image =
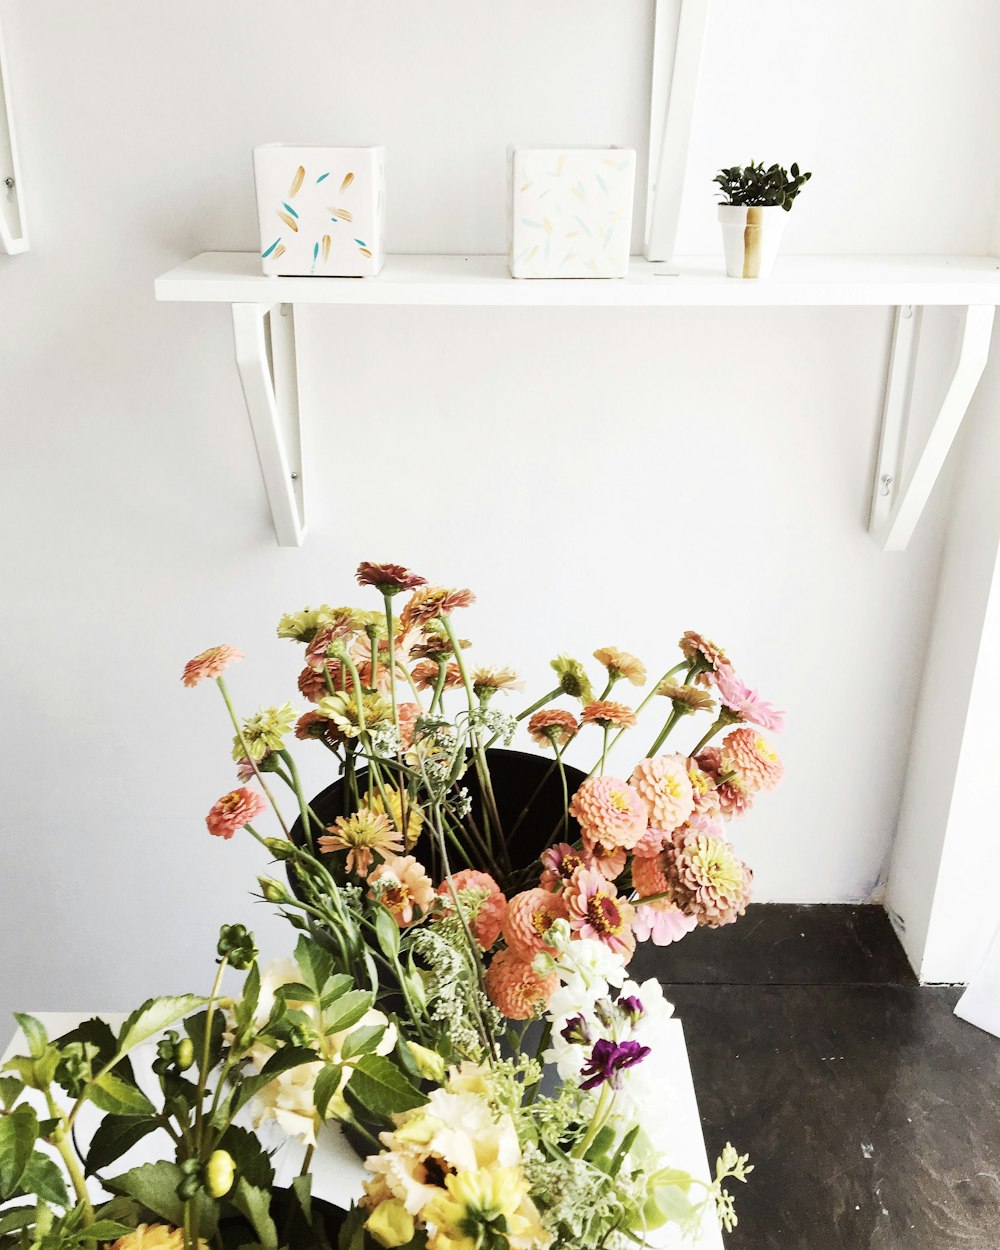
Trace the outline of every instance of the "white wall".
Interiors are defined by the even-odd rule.
[[[260,860],[252,846],[209,840],[202,814],[230,782],[226,726],[210,690],[183,691],[177,679],[183,660],[207,644],[229,639],[251,655],[233,677],[244,708],[291,693],[299,657],[272,634],[283,609],[347,595],[358,558],[401,558],[442,580],[474,584],[483,604],[467,622],[485,657],[511,661],[539,682],[552,652],[618,642],[656,664],[689,625],[719,635],[751,678],[791,714],[782,745],[788,780],[739,830],[763,899],[860,899],[874,886],[889,848],[935,582],[946,496],[940,493],[906,556],[884,557],[864,532],[890,315],[880,309],[747,312],[313,310],[299,322],[314,515],[303,551],[275,548],[231,354],[228,309],[155,305],[152,277],[200,249],[255,245],[249,148],[272,138],[385,143],[389,151],[391,247],[499,251],[503,236],[503,148],[509,140],[645,144],[651,6],[602,0],[300,3],[291,10],[250,0],[162,5],[8,0],[4,14],[34,250],[0,264],[0,410],[3,420],[2,811],[0,1007],[123,1007],[149,992],[195,987],[208,975],[217,924],[247,918],[276,950],[285,932],[245,898]],[[869,117],[885,118],[884,151],[915,142],[902,107],[889,118],[880,83],[853,80],[856,49],[875,36],[920,110],[930,94],[954,124],[976,113],[981,147],[933,126],[918,137],[929,161],[963,191],[968,213],[935,198],[935,238],[921,212],[911,246],[981,250],[978,201],[992,198],[999,99],[979,50],[1000,32],[1000,14],[985,0],[945,5],[884,3],[898,25],[920,13],[921,39],[900,45],[870,4],[840,5],[844,30],[825,62],[822,41],[810,48],[811,82],[835,82],[870,105],[838,114],[821,91],[769,110],[760,149],[735,127],[762,80],[757,68],[707,96],[697,143],[714,165],[753,155],[808,161],[818,173],[802,200],[800,247],[837,248],[847,228],[834,172],[862,146],[873,178]],[[865,211],[851,220],[856,251],[901,238],[892,181],[875,181]],[[761,27],[745,51],[755,67],[775,32]],[[960,105],[948,85],[961,72]]]

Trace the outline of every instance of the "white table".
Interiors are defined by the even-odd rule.
[[[664,1099],[663,1114],[672,1121],[670,1165],[687,1171],[704,1182],[711,1179],[681,1021],[672,1019],[669,1023],[670,1067],[673,1088]],[[338,1132],[322,1132],[312,1166],[315,1195],[344,1207],[361,1193],[361,1183],[365,1173],[360,1161]],[[86,1012],[32,1012],[41,1022],[52,1040],[72,1030],[82,1021],[98,1014],[116,1030],[126,1018],[122,1013]],[[121,1157],[115,1164],[115,1175],[158,1158],[171,1157],[172,1144],[165,1133],[154,1132]],[[298,1171],[302,1157],[302,1147],[293,1142],[284,1143],[273,1158],[277,1184],[287,1184]],[[155,1040],[137,1048],[130,1056],[137,1080],[150,1094],[156,1091],[151,1065],[156,1056]],[[724,1243],[712,1210],[706,1210],[697,1250],[724,1250]],[[77,1120],[77,1136],[85,1149],[103,1114],[94,1107],[85,1103]],[[677,1250],[692,1243],[682,1241],[674,1229],[666,1229],[651,1235],[650,1244],[658,1250]],[[26,1053],[26,1044],[18,1029],[3,1054],[3,1063],[15,1054]],[[44,1099],[33,1091],[25,1091],[41,1114],[45,1113]],[[88,1183],[95,1199],[108,1196],[93,1178]],[[277,1144],[278,1138],[264,1142],[268,1147]]]

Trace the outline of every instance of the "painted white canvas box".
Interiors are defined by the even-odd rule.
[[[607,278],[628,276],[635,170],[635,150],[612,148],[541,149],[512,145],[508,150],[508,266],[513,278]]]
[[[364,277],[376,275],[382,267],[384,250],[385,161],[383,147],[314,147],[271,144],[254,148],[254,169],[260,230],[262,268],[267,275]]]

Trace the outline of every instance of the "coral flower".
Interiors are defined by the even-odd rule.
[[[569,806],[569,813],[577,819],[583,831],[590,840],[600,842],[606,847],[616,846],[628,850],[644,835],[648,822],[649,808],[639,791],[621,779],[605,776],[585,779],[574,795]]]
[[[185,687],[193,687],[203,680],[219,678],[230,663],[244,659],[244,653],[234,647],[227,645],[220,645],[208,649],[190,660],[185,666],[181,680]]]
[[[238,829],[243,828],[267,808],[266,800],[258,793],[245,787],[240,787],[223,796],[212,807],[206,818],[206,823],[210,833],[228,840],[232,837]]]
[[[475,602],[475,594],[469,589],[449,589],[425,585],[416,589],[412,597],[404,607],[400,615],[400,623],[403,633],[425,626],[437,618],[447,616],[457,609],[469,606]]]
[[[736,676],[731,667],[727,665],[715,671],[714,680],[722,703],[736,719],[746,721],[772,732],[780,732],[784,726],[784,712],[776,710],[773,706],[762,699],[758,691],[752,689]]]
[[[665,851],[654,856],[632,859],[632,878],[633,886],[639,897],[636,901],[636,906],[641,906],[643,898],[666,894],[671,888],[667,868],[667,856]]]
[[[620,728],[628,728],[634,726],[637,720],[636,713],[630,708],[620,703],[609,700],[596,700],[586,704],[581,715],[581,724],[596,724],[603,728],[615,727]]]
[[[520,958],[529,961],[542,951],[554,949],[546,941],[546,935],[557,919],[567,919],[567,908],[562,896],[538,887],[521,892],[509,900],[503,932],[506,943]]]
[[[362,586],[373,586],[385,595],[394,595],[403,590],[413,590],[426,584],[426,579],[411,572],[402,565],[390,563],[375,563],[363,561],[359,564],[356,574],[357,583]]]
[[[589,862],[588,866],[595,868],[609,881],[615,880],[624,870],[627,860],[627,852],[620,847],[612,846],[606,846],[599,841],[591,840],[585,832],[582,837],[583,845],[586,857]]]
[[[545,850],[541,856],[543,868],[540,879],[540,887],[551,892],[556,891],[571,880],[577,869],[589,865],[585,854],[577,850],[567,843],[559,843]]]
[[[297,683],[299,692],[307,699],[312,702],[317,702],[330,693],[326,680],[325,674],[307,665],[300,674]],[[335,688],[339,685],[340,667],[337,663],[337,674],[333,673],[333,667],[331,667],[331,677],[335,684]]]
[[[644,904],[638,903],[636,907],[636,915],[633,926],[636,937],[640,941],[652,940],[655,946],[665,946],[677,941],[696,928],[698,923],[696,916],[688,916],[669,899],[658,899],[651,903]]]
[[[545,1005],[558,987],[559,981],[555,973],[543,976],[535,971],[531,962],[520,958],[513,949],[508,948],[498,952],[491,961],[485,975],[485,985],[488,996],[506,1018],[517,1020],[525,1020],[534,1016],[538,1007]]]
[[[400,703],[397,710],[402,749],[407,751],[413,744],[416,723],[422,712],[420,706],[413,702]]]
[[[427,910],[435,898],[434,889],[424,869],[413,856],[397,856],[386,860],[375,869],[369,878],[370,893],[388,909],[400,926],[407,926],[415,920],[416,909]]]
[[[766,741],[751,728],[740,728],[730,733],[723,741],[720,756],[721,766],[725,773],[734,772],[746,788],[752,790],[771,790],[780,782],[784,771],[781,761]]]
[[[496,942],[502,930],[508,910],[508,903],[496,882],[490,874],[467,868],[452,875],[452,883],[471,931],[482,950],[489,950]],[[447,880],[438,885],[437,892],[444,900],[446,908],[453,905],[452,890]]]
[[[540,746],[561,746],[573,738],[579,730],[580,726],[575,716],[568,711],[560,709],[543,709],[533,714],[528,722],[528,731],[533,740]]]
[[[427,659],[419,661],[413,668],[411,674],[417,689],[435,689],[442,666],[436,661]],[[444,665],[445,673],[444,688],[452,688],[461,686],[463,682],[461,671],[457,662],[453,660]]]
[[[295,737],[302,740],[326,738],[330,725],[329,720],[316,712],[310,711],[301,715],[295,725],[294,730]]]
[[[614,682],[623,678],[636,686],[642,686],[646,680],[646,668],[638,658],[631,654],[614,647],[604,647],[597,650],[592,654],[608,671],[609,676]]]
[[[377,852],[386,860],[403,850],[402,840],[386,814],[361,807],[358,811],[346,817],[338,817],[327,833],[317,838],[317,846],[322,853],[330,853],[347,850],[346,869],[363,877],[367,876],[373,861],[373,853]]]
[[[601,873],[591,867],[578,870],[562,895],[566,902],[570,927],[580,937],[598,940],[627,960],[634,950],[635,940],[631,925],[634,918],[634,909],[630,903],[619,897],[613,884],[607,881]]]
[[[696,758],[697,765],[712,778],[715,784],[715,794],[718,801],[720,814],[727,819],[739,817],[749,810],[753,802],[753,793],[737,774],[725,774],[721,759],[721,749],[717,747],[710,747],[704,750]]]
[[[695,664],[709,672],[718,672],[721,668],[730,666],[730,662],[724,650],[714,642],[693,631],[685,631],[678,644],[688,663]],[[699,677],[700,684],[707,684],[704,671]]]
[[[688,819],[694,807],[694,795],[686,764],[686,759],[679,755],[662,755],[640,761],[633,771],[630,781],[648,806],[650,824],[661,829],[672,830]]]

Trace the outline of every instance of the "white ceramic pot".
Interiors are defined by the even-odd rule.
[[[321,276],[374,276],[382,268],[384,245],[384,149],[380,147],[308,147],[271,144],[254,148],[254,168],[260,229],[262,269],[268,275]]]
[[[629,263],[636,151],[614,148],[541,149],[513,146],[508,149],[508,267],[513,278],[603,278],[627,276]]]
[[[720,205],[718,211],[723,237],[727,276],[737,278],[766,278],[770,276],[779,250],[787,212],[780,206],[755,207]]]

